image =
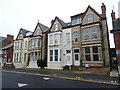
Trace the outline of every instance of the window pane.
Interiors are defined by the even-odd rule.
[[[53,61],[53,50],[50,50],[50,61]]]
[[[84,40],[88,40],[89,38],[89,30],[90,29],[86,28],[84,29],[83,30]]]
[[[58,55],[58,50],[55,50],[55,55]]]
[[[93,26],[95,27],[91,27],[92,32],[97,32],[97,27]]]
[[[66,50],[66,53],[71,53],[71,51],[70,50]]]
[[[90,53],[90,47],[86,47],[85,49],[85,53]]]
[[[90,61],[90,55],[85,55],[85,57],[86,61]]]
[[[84,35],[84,40],[88,40],[89,39],[89,35]]]
[[[79,53],[79,49],[75,49],[74,52],[75,53]]]
[[[59,30],[58,29],[58,23],[56,23],[55,26],[55,31]]]
[[[58,50],[55,50],[55,61],[58,61]]]
[[[74,37],[78,37],[78,32],[74,32]]]
[[[54,41],[56,45],[57,43],[58,45],[58,34],[55,34],[54,39],[56,40]]]
[[[70,42],[70,33],[66,33],[66,43],[69,44]]]
[[[89,33],[88,28],[84,28],[86,29],[83,29],[83,33],[86,34],[88,34]]]
[[[50,35],[50,44],[53,44],[53,35]]]
[[[75,54],[75,60],[79,60],[79,55],[77,54]]]
[[[99,61],[99,58],[98,54],[94,54],[93,57],[93,61]]]
[[[92,37],[93,41],[95,39],[97,39],[97,33],[92,33]]]
[[[98,53],[98,48],[99,47],[95,46],[91,48],[93,48],[93,53]]]
[[[88,14],[88,23],[89,23],[93,22],[92,14]]]
[[[92,33],[92,39],[97,39],[97,27],[91,27]]]

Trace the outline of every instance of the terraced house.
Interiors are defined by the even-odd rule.
[[[28,51],[28,61],[29,63],[28,68],[37,68],[38,67],[37,64],[37,60],[40,59],[44,60],[45,64],[46,67],[47,63],[47,32],[49,28],[46,26],[40,23],[39,24],[39,20],[38,22],[33,33],[29,39],[29,41],[28,46],[29,44],[28,48],[29,46]]]
[[[89,5],[85,11],[85,12],[72,16],[71,17],[71,22],[67,23],[66,23],[57,17],[55,17],[55,18],[52,22],[50,30],[48,34],[48,68],[53,69],[62,69],[67,66],[68,66],[71,68],[78,67],[78,69],[80,65],[87,67],[106,67],[110,65],[109,46],[109,39],[107,22],[106,11],[106,7],[103,2],[101,8],[102,11],[102,15],[97,12]]]
[[[23,68],[28,66],[28,41],[30,37],[32,34],[32,32],[22,28],[19,30],[19,32],[16,39],[14,41],[14,45],[13,60],[15,68]]]

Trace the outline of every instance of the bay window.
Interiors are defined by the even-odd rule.
[[[54,50],[54,55],[55,53],[54,57],[55,55],[55,61],[58,61],[58,50]]]
[[[53,44],[53,35],[50,35],[50,44]]]
[[[50,61],[53,61],[53,50],[50,50]]]
[[[89,28],[84,28],[83,31],[83,40],[97,40],[98,38],[98,30],[96,26],[93,26]]]
[[[54,37],[54,43],[57,44],[58,44],[58,34],[55,34]]]
[[[90,47],[85,47],[84,50],[84,57],[85,61],[99,61],[99,53],[98,46],[94,46]]]

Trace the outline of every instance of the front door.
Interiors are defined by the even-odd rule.
[[[66,50],[66,65],[69,65],[67,66],[71,65],[72,62],[71,57],[71,50]]]
[[[80,58],[79,53],[74,53],[74,65],[76,66],[80,66]]]

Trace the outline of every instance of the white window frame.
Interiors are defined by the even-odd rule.
[[[56,32],[54,35],[54,43],[55,45],[58,44],[58,34]]]
[[[38,47],[38,42],[39,42],[37,37],[36,39],[35,37],[35,47]]]
[[[36,35],[40,35],[40,29],[37,29]]]
[[[74,53],[74,59],[75,61],[79,61],[80,57],[79,53]],[[78,55],[78,60],[75,59],[75,55]]]
[[[88,35],[88,39],[85,41],[89,40],[90,33],[89,32],[89,28],[85,28],[83,30],[83,40],[85,40],[85,36]],[[84,33],[84,30],[87,29],[88,29],[88,33]]]
[[[49,37],[49,45],[53,45],[54,44],[53,40],[54,42],[53,34],[50,34]],[[52,37],[52,38],[51,39],[51,37]]]
[[[49,61],[51,62],[55,61],[54,60],[53,56],[54,58],[54,50],[50,49],[49,51]],[[52,51],[52,55],[51,54],[50,56],[50,51]],[[51,59],[51,55],[52,57],[52,61],[51,61],[50,57]]]
[[[66,44],[70,44],[70,32],[67,32],[66,35]],[[69,37],[67,36],[69,33]],[[68,41],[69,41],[69,42],[68,43]]]
[[[54,26],[55,27],[55,31],[58,31],[59,29],[59,23],[57,21]]]
[[[59,50],[57,49],[54,49],[54,61],[56,62],[60,61],[59,60]],[[56,51],[58,52],[56,56],[55,54],[55,50],[58,50]],[[55,58],[57,56],[58,60],[56,61]]]
[[[74,43],[79,43],[78,42],[78,36],[75,36],[75,34],[76,32],[78,35],[78,31],[75,31],[73,35],[74,35]],[[77,38],[77,42],[76,41]]]

